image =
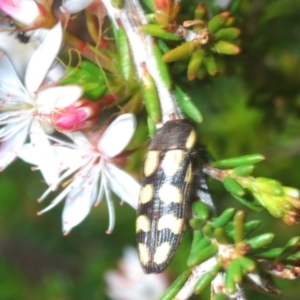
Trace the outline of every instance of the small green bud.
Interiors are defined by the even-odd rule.
[[[195,14],[194,16],[195,20],[205,20],[207,17],[207,6],[205,4],[201,3],[200,5],[199,3],[195,10]]]
[[[210,214],[210,212],[209,208],[206,204],[201,201],[195,201],[192,205],[192,211],[195,218],[198,218],[202,220],[207,220]]]
[[[243,211],[237,211],[234,216],[234,221],[233,219],[234,227],[234,240],[236,244],[243,241],[244,235],[244,228],[245,212]]]
[[[214,34],[214,38],[216,38],[222,40],[233,40],[237,38],[240,35],[241,31],[240,29],[232,27],[228,28],[225,28],[221,29],[217,32]]]
[[[198,123],[201,123],[203,120],[203,118],[199,110],[193,102],[192,99],[177,86],[175,86],[175,95],[176,93],[178,103],[183,112],[194,121]]]
[[[245,241],[250,248],[254,250],[265,246],[272,242],[274,238],[274,234],[270,233],[265,233],[252,238]]]
[[[217,64],[213,55],[209,52],[207,52],[205,57],[204,58],[203,62],[208,74],[212,76],[215,76],[218,70],[217,68]]]
[[[141,85],[144,102],[148,115],[152,120],[154,124],[157,124],[161,122],[161,117],[160,104],[156,89],[156,87],[154,81],[152,77],[146,68],[145,67],[141,80]]]
[[[233,197],[241,203],[251,209],[258,212],[263,210],[264,209],[260,204],[260,203],[257,199],[253,199],[252,201],[247,200],[242,197],[237,196],[233,194],[232,195]],[[255,194],[254,197],[256,198]]]
[[[191,58],[189,62],[187,70],[187,74],[188,80],[192,81],[193,80],[197,77],[197,74],[201,66],[205,53],[205,51],[201,49],[200,49],[196,51],[191,55]]]
[[[243,274],[251,273],[251,272],[255,271],[256,267],[256,263],[251,259],[247,257],[242,257],[238,259],[240,260],[239,261],[241,265],[243,272]]]
[[[276,196],[282,196],[284,193],[281,183],[279,181],[267,178],[261,177],[257,177],[259,178],[256,178],[252,185],[249,186],[249,189],[254,192],[265,193]]]
[[[206,222],[206,220],[202,220],[197,218],[191,218],[189,221],[190,226],[195,230],[200,230]]]
[[[268,249],[258,253],[258,254],[255,255],[260,258],[272,259],[272,260],[278,257],[282,252],[283,248],[271,248],[273,249]]]
[[[225,287],[226,291],[228,294],[232,294],[236,292],[236,284],[242,282],[243,272],[240,262],[236,259],[229,264],[229,265],[226,271],[225,282]]]
[[[158,45],[159,44],[154,43],[153,46],[153,52],[155,59],[157,63],[157,68],[159,72],[161,78],[164,84],[168,90],[170,90],[172,85],[172,82],[170,76],[169,70],[167,65],[162,59],[162,53]]]
[[[146,34],[163,39],[178,41],[183,39],[177,35],[173,32],[167,31],[161,28],[161,26],[156,24],[145,24],[140,26],[141,31]]]
[[[191,273],[191,270],[186,270],[188,271],[183,272],[172,284],[160,299],[161,300],[170,300],[174,299],[174,298],[180,289],[188,279]]]
[[[217,168],[225,169],[229,168],[233,168],[244,165],[255,164],[265,159],[265,157],[260,154],[251,154],[249,155],[248,155],[232,158],[216,161],[212,163],[213,166]]]
[[[203,226],[202,230],[205,235],[211,237],[213,235],[214,229],[213,225],[208,223],[207,223]]]
[[[226,190],[232,194],[236,195],[237,196],[241,196],[245,195],[245,192],[243,188],[236,180],[231,177],[227,176],[229,177],[225,177],[223,181],[223,184]]]
[[[245,223],[244,228],[244,234],[245,236],[250,234],[260,226],[261,221],[257,220],[252,220]]]
[[[235,209],[233,208],[228,208],[219,216],[215,218],[213,218],[211,223],[213,227],[217,228],[218,227],[222,227],[226,226],[227,223],[232,220],[233,216],[235,212]]]
[[[225,11],[213,17],[208,23],[208,28],[211,34],[213,34],[217,32],[224,24],[227,20],[229,18],[230,14],[229,12]]]
[[[251,174],[254,168],[254,165],[242,165],[237,167],[232,170],[232,175],[241,176],[247,176]]]
[[[296,263],[298,264],[300,260],[300,251],[298,251],[298,252],[294,254],[287,257],[286,260],[289,262]]]
[[[194,293],[197,295],[204,291],[205,288],[209,286],[209,285],[212,281],[217,275],[221,268],[222,267],[218,264],[216,264],[211,270],[201,276],[201,277],[197,282],[195,285],[194,289]]]
[[[296,237],[298,236],[291,238],[287,243],[282,252],[278,257],[276,260],[276,262],[278,262],[282,261],[287,257],[294,253],[299,247],[300,246],[299,241],[300,243],[300,237]]]
[[[253,221],[249,221],[244,224],[244,236],[246,236],[250,234],[256,229],[258,228],[261,222],[257,220],[251,220]],[[234,239],[234,227],[233,222],[230,222],[226,227],[227,235],[232,239]]]
[[[131,52],[128,40],[127,35],[124,28],[120,27],[117,31],[117,40],[116,38],[119,55],[119,66],[122,74],[125,79],[128,80],[132,75],[134,71],[133,66],[131,55]]]
[[[188,267],[193,267],[200,264],[213,256],[217,253],[218,249],[214,244],[210,244],[199,252],[194,254],[193,256],[190,256],[187,262]]]
[[[162,58],[164,62],[172,62],[186,57],[189,56],[199,48],[199,46],[198,42],[192,41],[188,42],[186,42],[175,48],[164,54]]]
[[[216,239],[219,244],[229,244],[229,241],[225,232],[224,228],[219,227],[215,229],[213,235],[215,239]]]
[[[187,260],[187,265],[190,266],[194,266],[194,262],[197,261],[199,253],[201,252],[211,244],[210,240],[206,237],[204,235],[201,231],[197,230],[195,230],[193,234],[193,239],[191,247],[191,251],[189,256]]]

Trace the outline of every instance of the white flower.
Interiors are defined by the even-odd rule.
[[[55,183],[57,179],[58,164],[55,163],[55,156],[44,130],[45,125],[51,128],[51,120],[48,119],[52,111],[58,108],[64,108],[77,100],[82,93],[82,88],[75,86],[54,87],[38,91],[60,48],[62,37],[62,29],[60,24],[57,24],[47,35],[30,60],[25,73],[24,85],[23,85],[6,55],[0,51],[0,125],[2,125],[0,132],[0,171],[5,168],[17,157],[17,152],[25,142],[29,132],[31,141],[35,148],[35,152],[39,161],[37,164],[41,170],[46,181],[50,185]],[[51,167],[44,165],[47,159],[53,162]]]
[[[112,300],[155,300],[160,299],[163,294],[166,290],[168,286],[168,281],[166,276],[164,273],[158,274],[146,274],[142,271],[137,252],[134,248],[129,247],[125,249],[123,257],[119,264],[120,271],[110,271],[106,273],[106,279],[108,286],[108,294]]]
[[[4,11],[5,13],[22,24],[27,25],[31,24],[32,22],[40,16],[40,10],[36,1],[30,0],[0,0],[0,10]]]
[[[110,189],[122,200],[126,202],[136,209],[138,201],[140,186],[132,177],[122,170],[113,164],[122,160],[120,154],[125,148],[133,136],[136,126],[136,121],[134,115],[130,114],[123,114],[115,119],[104,131],[99,131],[89,135],[89,138],[81,132],[75,132],[68,135],[73,139],[74,145],[57,141],[58,145],[52,146],[60,160],[62,174],[58,182],[61,183],[70,176],[75,173],[72,179],[67,181],[69,183],[59,195],[52,201],[50,205],[40,212],[39,214],[46,212],[66,198],[62,217],[63,223],[63,231],[65,235],[75,226],[81,222],[88,214],[93,206],[99,204],[104,195],[107,202],[109,213],[109,227],[107,232],[110,233],[114,227],[115,217],[113,204]],[[32,145],[26,144],[19,153],[21,158],[32,164],[37,164],[36,157],[32,152]],[[51,191],[51,186],[42,196],[39,200],[44,200]],[[46,160],[50,167],[52,161]]]

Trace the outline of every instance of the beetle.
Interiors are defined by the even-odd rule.
[[[160,273],[165,269],[174,255],[184,232],[187,209],[193,183],[193,172],[192,159],[195,155],[195,148],[197,136],[193,123],[185,119],[167,121],[157,132],[150,144],[143,163],[142,180],[142,184],[137,212],[136,226],[137,242],[140,261],[145,273]]]

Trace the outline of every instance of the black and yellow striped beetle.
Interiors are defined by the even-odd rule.
[[[136,228],[138,249],[140,261],[145,273],[160,273],[165,269],[174,255],[184,231],[188,203],[190,196],[193,178],[192,167],[192,158],[195,152],[196,136],[196,132],[192,122],[183,119],[167,121],[157,132],[150,144],[143,164],[142,185],[137,212]]]

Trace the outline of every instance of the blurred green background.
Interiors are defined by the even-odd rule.
[[[202,81],[188,82],[183,74],[175,79],[188,91],[203,113],[205,122],[198,127],[199,137],[213,156],[218,159],[253,153],[263,153],[268,159],[256,167],[255,175],[270,177],[277,179],[285,185],[300,188],[299,170],[300,164],[300,6],[300,0],[271,0],[267,1],[243,0],[237,13],[237,26],[242,29],[241,46],[243,50],[241,54],[235,57],[224,57],[226,68],[223,74]],[[0,300],[25,299],[61,300],[76,299],[109,299],[106,295],[106,286],[103,275],[107,270],[115,268],[125,245],[135,245],[135,212],[127,206],[120,207],[116,198],[116,225],[113,235],[105,235],[108,219],[105,201],[91,212],[87,219],[74,229],[68,236],[64,237],[61,232],[61,213],[63,205],[59,205],[44,215],[38,217],[36,213],[50,202],[39,204],[36,200],[43,192],[46,187],[38,171],[32,173],[29,166],[17,160],[0,175]],[[220,183],[210,182],[213,196],[220,211],[226,207],[232,206],[245,209],[248,213],[248,218],[262,220],[261,232],[276,232],[275,245],[281,245],[291,237],[299,234],[300,226],[290,227],[271,217],[267,212],[255,213],[247,210],[225,193]],[[167,272],[172,280],[184,269],[191,235],[187,232],[176,256]],[[290,300],[299,299],[300,286],[299,281],[276,280],[283,293],[282,299]],[[271,299],[265,295],[254,294],[249,291],[249,299]],[[193,299],[207,299],[205,295]],[[197,0],[188,3],[199,4]]]

